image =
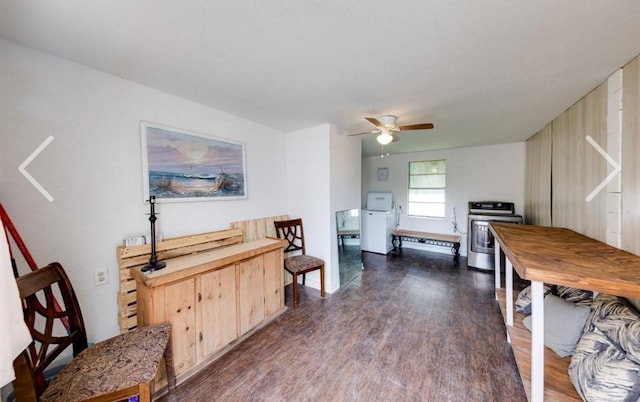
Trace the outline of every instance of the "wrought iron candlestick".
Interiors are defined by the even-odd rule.
[[[165,262],[157,261],[156,251],[155,228],[155,223],[157,219],[155,212],[155,196],[150,196],[149,202],[150,206],[150,210],[149,219],[151,226],[151,253],[149,263],[142,268],[142,272],[152,272],[163,268],[167,265]]]

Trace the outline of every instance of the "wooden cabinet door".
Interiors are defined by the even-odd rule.
[[[281,311],[284,306],[283,272],[284,270],[283,265],[282,252],[283,251],[277,250],[264,254],[264,272],[265,294],[265,314],[267,318]]]
[[[200,288],[198,308],[199,326],[199,355],[201,361],[205,359],[231,342],[238,337],[237,324],[236,285],[236,268],[234,264],[228,267],[204,274],[200,278]]]
[[[196,311],[195,298],[195,278],[190,278],[164,287],[164,306],[165,320],[172,323],[172,344],[175,374],[178,376],[196,364]]]
[[[242,335],[260,323],[265,317],[265,301],[264,273],[263,256],[261,255],[238,263],[239,296],[240,334]]]

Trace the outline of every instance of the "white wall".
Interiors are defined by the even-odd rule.
[[[332,126],[330,140],[330,161],[331,207],[329,219],[332,223],[331,234],[332,264],[331,277],[332,291],[339,288],[339,265],[336,212],[351,209],[359,209],[361,196],[361,171],[362,165],[361,138],[343,136],[336,127]],[[352,224],[357,227],[357,222]]]
[[[325,289],[332,289],[334,285],[328,282],[331,277],[332,263],[330,242],[331,230],[331,222],[328,218],[330,207],[330,171],[329,167],[330,159],[329,151],[331,126],[326,124],[319,126],[294,132],[287,133],[286,152],[287,156],[286,161],[288,192],[287,204],[289,208],[288,213],[291,218],[302,218],[304,228],[306,253],[325,260]],[[306,285],[320,290],[320,281],[319,270],[307,274]]]
[[[335,212],[343,209],[358,208],[360,199],[361,161],[361,149],[360,140],[342,136],[335,126],[327,124],[287,134],[287,159],[288,211],[290,216],[303,218],[306,248],[308,254],[325,260],[325,291],[332,293],[340,287],[337,248],[337,239]],[[319,289],[320,285],[319,271],[315,271],[307,275],[307,285]]]
[[[491,146],[462,148],[392,155],[382,158],[378,156],[364,158],[362,169],[362,207],[366,208],[366,196],[368,192],[392,192],[396,207],[401,206],[403,214],[399,218],[400,228],[453,235],[453,206],[456,211],[458,227],[461,232],[467,232],[468,201],[494,200],[515,202],[517,214],[522,214],[524,206],[525,143],[515,143]],[[445,158],[447,162],[446,187],[446,219],[413,218],[406,215],[408,173],[408,162],[413,161],[436,160]],[[381,167],[389,167],[389,176],[387,181],[377,181],[377,169]],[[430,247],[407,242],[402,246],[421,248],[447,253],[447,249],[440,247]],[[466,235],[462,235],[461,254],[466,255],[467,244]]]
[[[244,200],[162,204],[158,206],[160,232],[166,237],[223,229],[233,221],[288,213],[285,162],[285,134],[244,119],[234,116],[51,56],[0,40],[0,198],[38,264],[44,265],[52,261],[59,261],[65,266],[76,288],[83,311],[90,341],[97,341],[118,333],[117,308],[118,274],[115,249],[125,237],[149,232],[148,207],[143,202],[139,121],[144,120],[242,142],[246,145],[248,198]],[[50,134],[55,138],[26,169],[55,199],[48,202],[18,171],[18,167]],[[99,269],[108,269],[109,284],[94,287],[93,275]],[[312,144],[304,144],[309,151],[304,162],[320,157],[326,166],[327,154],[315,155]],[[324,197],[328,205],[328,181],[323,177],[323,186],[310,195]],[[328,138],[312,138],[328,150]],[[320,171],[320,175],[328,177],[328,171]],[[314,183],[315,177],[304,176]],[[309,219],[310,228],[317,224]],[[29,270],[23,265],[21,271]]]

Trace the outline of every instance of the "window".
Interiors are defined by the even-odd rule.
[[[434,160],[428,161],[409,162],[408,201],[408,215],[413,216],[441,218],[445,218],[445,194],[446,172],[446,160]]]

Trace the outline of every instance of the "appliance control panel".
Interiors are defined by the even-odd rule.
[[[502,214],[515,214],[515,207],[514,203],[510,202],[488,201],[479,201],[477,202],[469,202],[469,213],[479,213]]]

